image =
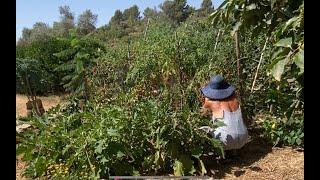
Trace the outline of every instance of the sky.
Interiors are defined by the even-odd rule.
[[[93,13],[98,15],[96,27],[99,27],[108,23],[111,18],[114,14],[115,10],[120,9],[121,11],[132,6],[136,4],[139,8],[140,14],[142,15],[145,8],[150,7],[157,7],[159,10],[159,5],[165,1],[163,0],[16,0],[16,42],[21,36],[23,27],[32,28],[33,24],[37,22],[43,22],[52,27],[53,21],[59,21],[59,16],[60,18],[58,7],[66,5],[70,7],[71,11],[77,16],[87,9],[90,9]],[[188,4],[198,9],[200,7],[202,0],[187,0],[187,4]],[[213,4],[215,8],[219,6],[223,0],[212,0]]]

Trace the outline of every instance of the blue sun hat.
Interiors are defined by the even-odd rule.
[[[216,100],[224,99],[230,96],[234,93],[235,89],[235,87],[227,83],[222,76],[218,75],[212,77],[208,85],[202,88],[201,87],[201,92],[202,92],[204,96],[210,99],[218,99]]]

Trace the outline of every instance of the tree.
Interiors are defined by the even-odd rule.
[[[270,41],[273,43],[273,55],[271,72],[277,82],[281,80],[281,76],[286,70],[285,65],[291,65],[295,64],[300,70],[299,75],[303,75],[304,69],[303,65],[304,63],[304,0],[287,0],[289,1],[276,0],[271,2],[268,0],[264,0],[257,2],[253,0],[246,1],[236,0],[231,3],[227,0],[222,3],[221,8],[217,9],[211,16],[213,24],[217,24],[222,20],[225,24],[229,24],[232,20],[232,34],[236,34],[236,32],[251,28],[252,28],[252,35],[255,36],[261,33],[265,33],[267,35],[266,44]],[[254,81],[252,88],[253,90]]]
[[[32,30],[27,28],[23,28],[22,33],[22,37],[18,40],[17,44],[18,46],[21,45],[25,44],[29,42],[30,42],[32,31]]]
[[[123,22],[123,15],[121,11],[120,10],[116,10],[113,17],[111,19],[109,24],[114,24],[119,25],[122,20]]]
[[[123,15],[123,19],[126,20],[131,21],[135,21],[140,19],[140,13],[137,5],[135,5],[129,8],[124,10]]]
[[[68,72],[68,74],[61,79],[64,81],[64,88],[78,95],[80,94],[86,101],[90,98],[89,97],[88,76],[90,72],[90,69],[94,63],[93,59],[97,58],[104,49],[102,45],[98,42],[89,38],[77,36],[75,32],[72,32],[72,39],[68,39],[70,43],[70,48],[66,49],[54,54],[56,56],[60,58],[67,58],[71,60],[64,63],[56,68],[55,67],[55,71],[60,72]]]
[[[33,27],[31,35],[31,41],[44,41],[48,39],[52,36],[52,31],[51,31],[52,29],[46,24],[42,22],[38,22],[34,24]]]
[[[97,21],[97,17],[98,15],[92,13],[91,10],[85,10],[78,18],[77,26],[77,30],[80,35],[85,35],[89,33],[94,31],[96,27],[95,26],[95,25]]]
[[[36,62],[42,70],[48,74],[44,78],[46,83],[40,86],[35,88],[36,93],[40,95],[46,93],[51,90],[51,91],[62,90],[62,86],[60,85],[63,74],[54,72],[53,69],[69,59],[60,59],[52,55],[54,54],[68,48],[68,44],[65,40],[58,38],[52,37],[45,41],[37,41],[31,42],[27,44],[20,44],[16,46],[16,57],[24,59],[29,58],[36,59]],[[20,93],[22,89],[17,88],[16,90]]]
[[[64,37],[68,35],[70,29],[74,28],[75,24],[74,21],[74,17],[73,13],[70,12],[70,10],[69,6],[60,6],[59,8],[60,18],[60,22],[54,22],[53,26],[53,30],[55,34],[55,35],[59,36],[63,36]]]
[[[148,7],[144,10],[143,15],[144,15],[144,19],[152,18],[156,16],[158,13],[156,9],[157,8],[152,9]]]
[[[38,62],[38,60],[32,59],[26,59],[16,58],[16,88],[20,88],[24,90],[25,95],[27,96],[28,100],[27,104],[27,110],[29,110],[33,109],[38,115],[43,115],[44,111],[41,100],[37,99],[36,92],[37,87],[41,86],[45,81],[46,73],[40,66]],[[32,107],[28,107],[30,105]]]
[[[33,25],[32,29],[24,28],[22,31],[22,36],[19,41],[18,44],[25,43],[30,43],[36,41],[45,41],[51,37],[52,35],[52,29],[46,24],[42,22],[37,22]]]
[[[213,12],[214,8],[212,4],[212,1],[210,0],[203,0],[201,4],[201,6],[199,10],[199,16],[203,17],[207,16]]]
[[[171,20],[174,24],[179,25],[179,24],[187,19],[191,13],[189,5],[188,6],[186,0],[176,0],[172,1],[166,0],[161,6],[160,4],[160,8],[162,9],[164,15]]]
[[[41,22],[37,22],[33,25],[33,29],[32,29],[34,34],[39,33],[39,34],[42,33],[47,33],[50,29],[50,27],[45,23]]]
[[[108,25],[105,29],[106,29],[108,35],[111,39],[115,38],[119,38],[125,35],[125,31],[126,25],[124,22],[124,17],[123,13],[119,10],[116,10],[113,17],[111,19]]]

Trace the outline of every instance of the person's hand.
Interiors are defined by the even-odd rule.
[[[211,127],[207,126],[203,126],[197,129],[199,129],[205,131],[207,133],[211,133],[213,130]]]
[[[203,107],[202,106],[200,110],[199,110],[201,115],[204,116],[210,115],[210,113],[209,109]]]

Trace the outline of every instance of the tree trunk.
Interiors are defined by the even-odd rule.
[[[26,77],[26,85],[28,89],[30,96],[31,100],[34,100],[34,95],[33,97],[32,91],[30,85],[29,79],[27,75],[27,73],[25,79]]]
[[[26,84],[31,96],[31,100],[32,106],[33,108],[31,109],[34,109],[38,115],[41,115],[41,112],[39,106],[38,108],[38,103],[36,101],[36,96],[32,91],[32,89],[30,85],[29,79],[26,73]]]
[[[28,101],[31,101],[28,91],[26,84],[27,84],[25,80],[24,83],[24,90],[27,97]]]

